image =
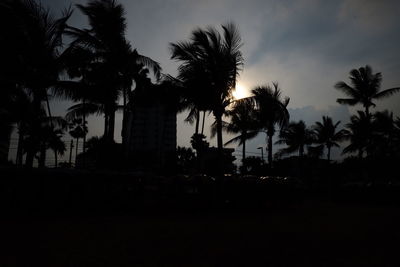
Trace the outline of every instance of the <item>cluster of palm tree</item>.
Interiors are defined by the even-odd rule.
[[[308,155],[320,158],[326,149],[326,160],[331,161],[331,151],[333,147],[340,147],[339,143],[346,140],[351,143],[342,151],[348,154],[357,150],[362,151],[371,146],[370,142],[363,139],[372,139],[372,130],[358,129],[370,125],[386,125],[390,121],[388,113],[382,113],[370,114],[370,108],[375,106],[373,100],[387,97],[398,91],[399,87],[381,91],[380,86],[382,78],[380,73],[374,74],[369,66],[350,71],[352,86],[348,85],[344,82],[337,83],[335,87],[346,93],[350,98],[338,99],[338,103],[350,105],[363,104],[365,112],[351,118],[351,122],[346,125],[346,129],[338,129],[340,121],[334,122],[329,116],[323,116],[321,121],[308,128],[304,121],[290,122],[289,112],[287,108],[290,99],[282,96],[282,92],[277,83],[252,89],[252,96],[244,99],[235,100],[232,96],[232,91],[235,87],[238,72],[243,65],[243,61],[240,51],[241,41],[236,27],[232,24],[222,25],[223,34],[213,28],[197,29],[193,31],[189,41],[171,44],[172,59],[180,61],[178,80],[182,89],[185,103],[184,108],[190,111],[186,120],[190,122],[196,122],[195,131],[191,144],[196,144],[195,149],[204,141],[204,119],[207,112],[212,112],[215,118],[215,122],[212,126],[211,136],[217,135],[218,148],[221,152],[223,145],[237,143],[242,146],[242,162],[246,160],[246,141],[255,137],[261,132],[266,133],[266,138],[268,154],[268,163],[272,168],[273,158],[273,137],[279,129],[279,140],[275,143],[287,146],[279,150],[276,156],[297,152],[300,157],[304,156],[307,148]],[[222,140],[222,130],[237,135],[224,144]],[[203,111],[203,125],[200,134],[199,129],[201,113]],[[230,120],[228,122],[222,121],[223,115]],[[364,123],[365,119],[371,120],[371,123]],[[397,125],[393,119],[391,125]]]
[[[256,137],[261,132],[265,132],[267,137],[266,139],[268,152],[268,161],[271,167],[272,166],[273,156],[273,144],[272,140],[277,126],[281,131],[288,125],[289,117],[290,117],[287,108],[290,99],[288,97],[282,98],[282,92],[277,83],[273,83],[272,86],[268,85],[264,86],[258,86],[252,90],[252,96],[245,98],[233,101],[231,110],[230,110],[225,114],[230,118],[230,122],[224,122],[223,129],[229,134],[239,134],[224,144],[239,143],[242,147],[242,161],[245,162],[246,158],[246,141]]]
[[[178,78],[183,89],[181,94],[186,101],[186,109],[190,109],[190,114],[196,121],[196,130],[195,134],[198,134],[198,128],[200,117],[200,112],[203,111],[203,119],[207,111],[211,111],[215,117],[218,153],[221,167],[223,164],[223,137],[222,135],[223,123],[222,119],[232,101],[232,92],[235,87],[237,78],[243,64],[243,58],[240,49],[242,45],[241,39],[237,28],[234,24],[230,23],[222,26],[222,33],[212,27],[204,29],[199,28],[194,30],[191,34],[190,41],[183,42],[171,43],[170,47],[172,55],[171,58],[182,62],[178,69]],[[189,116],[188,120],[192,120]]]
[[[382,77],[380,73],[373,74],[371,67],[367,66],[350,72],[351,86],[343,82],[338,82],[335,87],[343,91],[350,97],[345,99],[341,98],[337,100],[339,104],[355,105],[361,103],[366,111],[357,111],[357,115],[351,116],[350,121],[343,129],[339,129],[340,121],[334,122],[330,116],[323,116],[321,122],[316,122],[312,127],[307,127],[304,121],[290,122],[287,107],[290,98],[281,98],[281,91],[276,82],[271,86],[257,87],[252,90],[252,96],[234,101],[231,108],[224,114],[230,118],[230,122],[223,122],[223,128],[226,132],[238,135],[224,144],[239,143],[243,150],[242,159],[245,163],[246,140],[256,137],[259,132],[265,132],[267,137],[268,162],[272,167],[273,159],[272,140],[277,126],[280,131],[277,145],[287,145],[276,153],[276,157],[297,152],[300,158],[306,154],[312,157],[321,157],[325,149],[328,163],[331,159],[331,150],[335,147],[340,147],[340,142],[348,142],[341,153],[350,154],[356,153],[362,158],[365,152],[368,156],[375,155],[391,157],[399,155],[400,139],[400,117],[394,118],[393,113],[386,110],[371,114],[370,108],[375,106],[373,100],[381,99],[392,95],[400,90],[400,88],[380,89]],[[213,127],[212,136],[217,128]]]
[[[5,32],[7,42],[1,42],[6,46],[2,51],[2,73],[0,78],[5,101],[7,102],[2,112],[10,124],[16,124],[19,132],[18,157],[17,162],[22,162],[22,154],[26,151],[26,165],[32,166],[34,158],[39,151],[39,167],[44,164],[46,147],[53,143],[50,139],[58,139],[62,123],[56,123],[61,118],[55,118],[51,116],[49,101],[51,97],[50,90],[58,83],[60,73],[63,69],[61,59],[62,55],[63,33],[67,26],[66,23],[71,14],[70,10],[64,11],[60,18],[53,17],[47,9],[33,1],[19,1],[3,1],[0,7],[1,17],[10,23],[1,24],[9,28]]]
[[[26,166],[32,166],[34,158],[40,151],[39,166],[44,166],[46,148],[50,148],[53,139],[57,139],[56,157],[66,149],[60,144],[62,135],[67,131],[66,122],[61,122],[62,118],[52,116],[49,102],[53,97],[72,100],[78,103],[69,109],[66,119],[73,121],[79,118],[85,123],[87,114],[104,114],[105,125],[103,138],[111,143],[114,139],[115,112],[119,109],[125,111],[133,82],[139,83],[141,78],[149,67],[153,70],[158,79],[161,69],[158,63],[147,57],[140,55],[125,38],[126,26],[124,7],[113,0],[93,0],[84,5],[75,5],[88,18],[90,29],[75,28],[67,24],[73,9],[66,9],[58,19],[52,15],[50,10],[33,0],[5,0],[0,5],[0,16],[3,20],[2,27],[6,26],[6,42],[3,42],[0,83],[2,103],[1,107],[2,129],[11,133],[13,124],[18,126],[19,140],[17,162],[22,163],[23,156],[26,152]],[[65,36],[69,37],[70,43],[65,47]],[[123,106],[119,105],[119,101],[122,96]],[[4,23],[10,20],[14,23]]]
[[[382,73],[373,73],[371,66],[367,66],[351,70],[349,78],[351,82],[350,85],[342,81],[338,82],[334,87],[346,94],[349,98],[341,98],[337,99],[337,103],[353,106],[360,104],[364,106],[364,111],[357,111],[356,115],[351,116],[349,125],[347,125],[346,136],[350,143],[343,151],[345,153],[357,153],[361,159],[365,152],[367,156],[378,155],[393,156],[400,146],[399,139],[400,134],[399,129],[400,118],[394,119],[393,113],[387,110],[371,114],[370,108],[377,106],[373,101],[387,98],[400,91],[400,87],[398,87],[381,90]]]
[[[314,126],[308,128],[304,121],[294,122],[289,122],[289,114],[287,108],[289,102],[289,98],[281,99],[281,91],[275,82],[272,87],[270,86],[258,87],[253,90],[253,96],[235,101],[233,108],[229,112],[230,118],[230,122],[224,124],[224,129],[229,133],[240,134],[230,140],[226,144],[237,142],[242,146],[243,152],[242,159],[246,159],[245,148],[246,141],[255,137],[261,132],[265,132],[267,137],[268,163],[272,168],[273,160],[273,137],[277,129],[279,130],[279,140],[274,143],[287,146],[279,150],[275,156],[280,156],[297,152],[301,158],[305,153],[307,147],[308,153],[320,157],[325,147],[327,151],[327,159],[330,160],[331,148],[340,146],[337,143],[345,139],[345,131],[336,129],[341,122],[333,123],[333,119],[327,116],[323,116],[321,122],[316,122]]]

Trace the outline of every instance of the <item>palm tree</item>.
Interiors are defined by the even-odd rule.
[[[71,10],[65,10],[61,17],[56,19],[51,15],[50,11],[33,0],[24,0],[6,1],[2,5],[1,12],[6,11],[6,15],[12,23],[6,35],[10,49],[6,61],[10,60],[12,63],[5,79],[14,84],[17,89],[19,87],[28,89],[33,99],[33,108],[34,120],[30,125],[30,138],[39,140],[41,117],[40,115],[43,102],[47,103],[47,112],[49,117],[51,117],[48,90],[59,81],[59,75],[63,67],[61,60],[61,51],[63,43],[63,34],[67,21],[71,14]],[[33,165],[34,151],[30,150],[27,155],[26,165],[30,167]]]
[[[270,85],[265,86],[257,87],[251,91],[258,106],[258,111],[257,115],[261,128],[265,130],[267,135],[268,153],[268,161],[271,167],[272,165],[272,145],[273,147],[272,139],[275,133],[275,128],[277,124],[281,130],[288,124],[290,116],[286,106],[289,104],[290,99],[287,97],[282,99],[281,92],[279,88],[278,83],[273,83],[273,89]]]
[[[80,118],[76,118],[72,120],[69,125],[70,130],[69,133],[71,136],[72,137],[76,139],[76,144],[75,159],[75,163],[78,153],[79,139],[85,137],[88,131],[86,124],[86,121],[84,121]]]
[[[372,132],[371,141],[373,145],[371,147],[374,151],[373,150],[374,155],[387,156],[391,156],[395,153],[396,147],[395,143],[396,135],[396,122],[394,118],[393,113],[387,110],[377,112],[373,114],[372,128]]]
[[[21,126],[28,130],[18,133],[23,137],[19,139],[18,150],[20,149],[20,153],[27,153],[25,154],[31,153],[33,157],[38,159],[38,168],[45,168],[46,155],[47,149],[50,148],[50,144],[53,140],[55,134],[60,134],[62,130],[66,128],[66,122],[63,118],[58,116],[50,117],[46,116],[46,111],[42,106],[41,112],[36,120],[39,121],[39,128],[35,128],[35,132],[32,132],[29,122],[21,122]],[[20,160],[22,161],[22,155],[19,155]]]
[[[0,126],[2,129],[1,134],[4,135],[4,143],[8,142],[13,129],[16,128],[18,135],[18,139],[16,163],[17,165],[22,166],[23,146],[23,140],[31,126],[31,122],[36,119],[33,112],[33,108],[32,97],[29,96],[27,91],[22,89],[18,87],[14,88],[9,84],[3,83],[4,87],[1,88],[0,93]]]
[[[337,128],[340,123],[340,121],[333,123],[332,118],[328,116],[322,116],[322,122],[316,122],[314,128],[315,139],[315,143],[316,143],[323,147],[325,146],[327,149],[327,158],[329,163],[330,161],[331,147],[339,147],[338,143],[344,139],[345,131],[343,130],[337,131]]]
[[[62,139],[63,134],[64,134],[63,130],[59,128],[58,129],[54,129],[53,127],[49,140],[48,141],[48,148],[52,150],[53,150],[55,158],[55,168],[59,167],[58,166],[58,155],[63,156],[66,150],[65,142]]]
[[[115,117],[115,113],[118,108],[118,102],[121,95],[123,96],[123,107],[125,116],[127,100],[132,82],[138,75],[143,66],[150,66],[158,78],[161,69],[158,63],[145,56],[140,55],[129,43],[125,38],[126,24],[123,6],[114,0],[93,0],[84,5],[77,4],[78,9],[88,17],[89,21],[90,29],[83,30],[71,27],[68,28],[67,33],[74,38],[68,50],[70,62],[74,63],[74,61],[84,58],[86,63],[82,66],[73,66],[81,69],[74,74],[81,77],[85,86],[89,85],[96,89],[96,95],[90,95],[90,99],[86,99],[87,102],[91,102],[97,105],[97,110],[91,109],[91,111],[104,113],[105,123],[104,137],[108,142],[112,142],[114,138]]]
[[[370,116],[369,108],[375,106],[374,100],[379,100],[390,96],[399,91],[400,91],[400,87],[391,88],[381,91],[380,87],[382,80],[382,74],[379,72],[374,74],[371,67],[368,64],[364,67],[360,67],[358,70],[354,69],[350,71],[351,86],[342,81],[336,83],[335,88],[345,93],[349,98],[341,98],[337,99],[337,103],[353,106],[357,104],[362,104],[365,110],[366,116]]]
[[[345,138],[350,141],[350,144],[344,148],[342,153],[344,154],[357,152],[359,158],[362,158],[365,151],[369,155],[371,148],[371,137],[370,133],[372,128],[372,122],[371,117],[362,111],[358,111],[356,115],[351,116],[350,121],[346,126],[345,134]]]
[[[243,59],[240,50],[242,43],[237,27],[231,23],[226,25],[222,25],[223,33],[219,33],[216,29],[210,27],[206,29],[197,29],[192,32],[190,42],[184,42],[174,43],[170,45],[172,54],[172,58],[182,62],[178,69],[179,73],[178,78],[187,83],[202,89],[203,95],[208,97],[209,108],[213,113],[216,120],[217,134],[217,139],[219,158],[222,164],[223,150],[222,125],[222,117],[225,112],[226,107],[231,103],[232,91],[235,87],[237,75],[243,64]]]
[[[257,136],[258,132],[257,128],[256,113],[254,102],[252,98],[244,98],[235,101],[231,110],[228,111],[226,115],[230,117],[230,123],[223,122],[223,128],[227,133],[234,134],[238,134],[237,136],[231,139],[224,144],[227,145],[233,143],[237,143],[242,146],[242,162],[245,162],[246,156],[246,141],[251,139]],[[212,128],[215,135],[215,130],[213,130],[217,128]]]
[[[280,131],[279,139],[275,144],[286,144],[287,148],[281,149],[278,153],[282,155],[286,154],[290,154],[298,151],[299,157],[302,158],[304,154],[304,150],[305,146],[310,145],[313,141],[313,134],[312,130],[308,129],[304,121],[300,120],[299,122],[292,122],[286,127]]]

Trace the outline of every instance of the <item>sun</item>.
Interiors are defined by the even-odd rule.
[[[232,93],[233,97],[237,100],[240,99],[247,97],[248,97],[248,91],[242,84],[238,83],[237,82],[235,90],[234,89]]]

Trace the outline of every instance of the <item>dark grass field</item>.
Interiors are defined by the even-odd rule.
[[[57,171],[25,171],[24,170],[3,170],[0,186],[0,266],[231,266],[400,266],[400,190],[394,187],[349,188],[345,190],[338,188],[334,191],[308,190],[293,184],[260,183],[255,180],[227,181],[221,184],[207,182],[194,184],[175,179],[134,179],[130,175]]]
[[[325,203],[304,203],[300,205],[282,210],[268,207],[263,210],[252,211],[238,210],[214,210],[191,212],[158,210],[158,211],[126,215],[56,216],[18,216],[1,218],[1,249],[0,266],[399,266],[400,223],[399,208],[379,205],[349,205]]]

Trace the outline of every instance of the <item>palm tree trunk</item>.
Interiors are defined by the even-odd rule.
[[[198,109],[196,112],[196,119],[195,132],[196,136],[199,132],[199,126],[200,116],[200,112]]]
[[[85,128],[86,124],[86,115],[85,111],[86,113],[85,109],[86,103],[85,99],[83,99],[83,104],[84,112],[82,116],[83,118],[82,117],[83,121],[83,128]],[[83,142],[83,153],[85,152],[86,148],[86,131],[84,131]]]
[[[127,107],[127,89],[124,85],[123,90],[123,109],[122,126],[121,134],[122,140],[122,146],[125,147],[126,138],[124,137],[126,125]]]
[[[86,131],[84,131],[83,140],[83,147],[82,152],[85,153],[86,149],[86,133],[87,135]],[[84,154],[82,159],[83,161],[82,165],[83,163],[83,167],[85,167],[86,163],[86,157]],[[83,124],[84,128],[86,124],[85,121],[85,115],[83,115]]]
[[[365,106],[365,113],[368,119],[370,117],[369,106]]]
[[[30,129],[30,133],[33,139],[37,139],[40,125],[39,116],[41,108],[41,101],[37,94],[35,92],[33,95],[33,111],[36,116],[35,115],[35,120],[34,120]],[[28,150],[27,149],[27,154],[26,158],[25,165],[28,168],[32,168],[33,166],[34,157],[36,153],[35,149],[34,148],[34,144],[30,144],[30,146]]]
[[[33,167],[33,163],[35,152],[33,150],[29,149],[28,148],[25,162],[25,166],[28,168],[32,168]]]
[[[19,128],[18,135],[18,144],[17,149],[16,162],[17,166],[22,166],[23,152],[23,139],[24,135],[21,129],[21,125]]]
[[[107,112],[105,112],[104,117],[104,130],[103,137],[106,141],[108,134],[109,120],[109,116]]]
[[[54,150],[55,156],[55,168],[59,167],[58,166],[58,160],[57,149]]]
[[[76,142],[75,157],[75,165],[76,167],[76,163],[78,152],[78,150],[79,138],[76,138]]]
[[[271,169],[272,167],[272,148],[273,144],[272,143],[272,139],[273,135],[269,132],[267,133],[268,139],[268,162],[270,166]]]
[[[205,122],[206,111],[203,111],[203,117],[202,124],[201,133],[203,136],[204,132],[204,128]]]
[[[113,110],[110,115],[109,125],[108,138],[109,139],[107,139],[109,143],[112,143],[114,140],[115,121],[115,110]]]
[[[38,166],[39,168],[43,168],[45,167],[46,153],[46,146],[44,143],[40,145],[40,152]]]
[[[223,146],[222,127],[222,115],[218,114],[216,115],[217,129],[217,139],[218,157],[219,168],[218,172],[222,175],[224,171],[224,165],[223,150]]]
[[[51,111],[49,103],[49,101],[48,96],[46,91],[45,98],[46,98],[46,102],[48,113],[48,117],[50,118],[50,122],[51,128],[54,128],[53,125]]]
[[[73,144],[73,140],[72,138],[70,144],[70,148],[69,163],[70,168],[72,165],[71,166],[72,162],[72,156]]]
[[[43,168],[45,167],[46,153],[46,148],[44,143],[41,148],[40,159],[39,164],[39,168]],[[54,129],[51,112],[48,95],[46,90],[45,95],[46,104],[48,112],[48,116],[50,120],[50,125],[52,129]]]
[[[242,174],[246,173],[247,169],[245,165],[246,165],[246,132],[244,132],[243,134],[242,132],[242,137],[243,137],[241,141],[242,143]]]
[[[244,163],[246,156],[246,136],[245,138],[246,133],[244,133],[244,137],[242,139],[242,160]]]
[[[123,109],[124,113],[125,113],[127,105],[127,89],[124,85],[123,90]]]
[[[328,149],[327,154],[328,164],[330,162],[330,158],[331,148],[332,147],[328,146],[327,151]]]

